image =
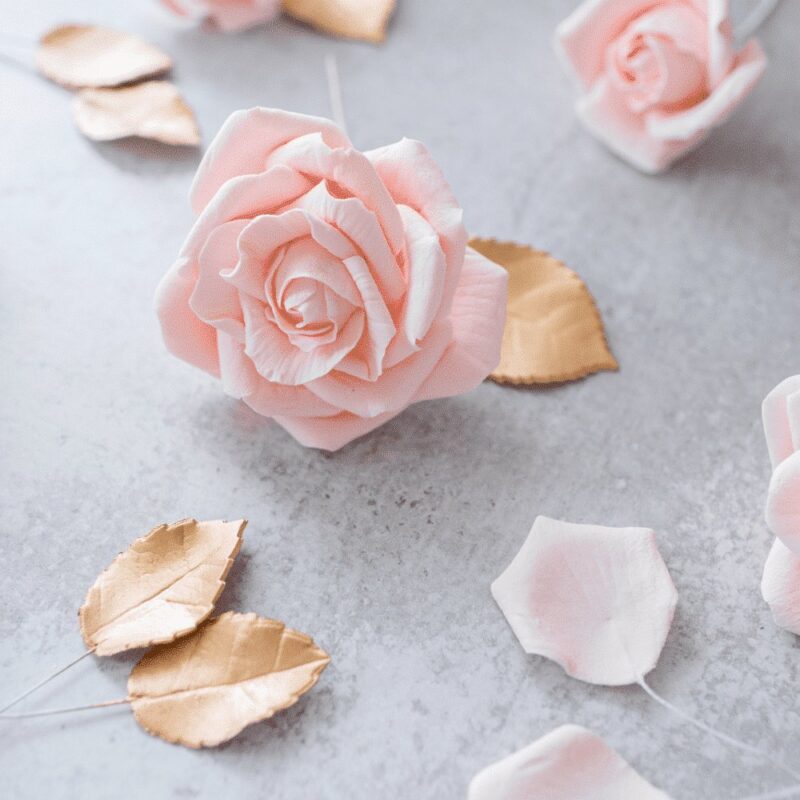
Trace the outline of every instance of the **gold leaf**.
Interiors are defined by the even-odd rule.
[[[100,89],[84,89],[77,94],[73,107],[75,121],[80,131],[89,138],[98,141],[107,141],[132,136],[156,140],[171,145],[198,145],[201,139],[193,112],[183,99],[175,86],[168,81],[149,81],[128,87]]]
[[[70,88],[105,87],[116,86],[167,72],[173,64],[168,55],[133,35],[103,27],[80,25],[64,25],[51,30],[41,38],[36,58],[38,68],[44,75],[58,83]]]
[[[225,579],[239,550],[246,521],[240,520],[234,522],[212,521],[203,522],[187,519],[170,525],[162,524],[134,542],[128,550],[118,556],[90,589],[79,614],[82,635],[87,646],[99,655],[111,655],[125,650],[170,642],[195,630],[210,614],[225,585]]]
[[[490,377],[498,382],[518,384],[549,383],[573,380],[601,370],[617,370],[618,365],[607,344],[600,314],[589,291],[578,275],[549,254],[521,245],[474,238],[469,245],[483,255],[506,269],[509,274],[508,311],[503,338],[500,363]]]
[[[255,615],[228,612],[210,621],[193,634],[172,645],[158,647],[146,654],[131,672],[128,683],[129,698],[136,721],[147,731],[168,741],[195,748],[217,745],[233,737],[246,727],[290,706],[315,684],[331,658],[306,635],[287,628],[280,622]]]
[[[337,36],[379,43],[385,39],[387,26],[395,7],[395,0],[283,0],[283,9],[285,13],[322,31]]]

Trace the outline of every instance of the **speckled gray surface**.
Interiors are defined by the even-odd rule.
[[[713,139],[664,177],[645,178],[608,155],[573,120],[571,89],[549,49],[550,32],[572,2],[403,0],[385,47],[333,42],[289,23],[231,38],[171,29],[148,0],[110,6],[87,0],[46,0],[26,5],[0,0],[2,29],[31,38],[51,23],[69,20],[106,22],[137,31],[175,54],[177,81],[196,108],[207,141],[230,111],[257,103],[328,114],[322,56],[338,54],[351,135],[364,148],[411,136],[424,140],[445,169],[475,234],[512,238],[551,250],[581,273],[598,299],[622,371],[547,390],[517,390],[486,384],[465,397],[416,406],[377,432],[332,456],[300,448],[285,432],[223,396],[215,382],[165,354],[151,307],[153,290],[191,225],[186,193],[198,156],[153,145],[93,145],[72,130],[68,95],[2,57],[0,88],[3,219],[0,241],[1,366],[0,695],[7,697],[82,651],[75,614],[87,588],[113,555],[156,522],[184,517],[249,517],[246,542],[220,606],[258,611],[312,633],[334,658],[317,687],[294,708],[214,751],[193,753],[143,734],[125,709],[1,725],[0,794],[8,798],[374,798],[456,799],[477,770],[564,722],[582,723],[603,736],[653,782],[677,798],[731,798],[787,784],[785,778],[729,751],[670,717],[639,690],[590,687],[567,678],[557,665],[524,655],[489,594],[489,584],[518,550],[537,512],[572,520],[653,527],[680,593],[678,616],[651,684],[674,702],[800,766],[799,641],[774,627],[757,589],[770,539],[761,518],[769,468],[759,421],[759,400],[777,381],[800,370],[800,114],[797,103],[799,2],[787,0],[761,33],[772,64],[754,95]],[[122,696],[133,655],[83,662],[28,705],[51,706]]]

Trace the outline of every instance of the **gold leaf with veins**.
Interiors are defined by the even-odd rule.
[[[116,86],[164,73],[172,67],[172,61],[168,55],[134,35],[103,27],[80,25],[64,25],[51,30],[41,38],[36,56],[36,62],[39,70],[50,79],[69,88],[95,88]]]
[[[209,616],[225,584],[225,579],[239,550],[246,521],[240,520],[234,522],[212,521],[202,522],[189,519],[168,525],[162,524],[138,539],[103,572],[89,591],[79,614],[81,631],[87,646],[99,655],[111,655],[125,650],[170,642],[191,632]]]
[[[74,101],[73,110],[75,121],[80,131],[89,138],[98,141],[107,141],[132,136],[150,139],[173,145],[199,145],[200,137],[194,114],[173,84],[167,81],[149,81],[132,86],[117,88],[80,90]]]
[[[150,733],[171,742],[195,748],[217,745],[233,737],[246,727],[290,706],[315,684],[330,659],[308,636],[287,628],[280,622],[251,614],[228,612],[208,622],[191,635],[173,644],[159,647],[147,653],[133,669],[128,682],[129,698],[136,721]]]
[[[601,370],[617,370],[618,365],[607,344],[602,319],[591,295],[579,276],[549,254],[521,245],[474,238],[469,245],[487,258],[505,268],[509,272],[508,309],[499,364],[490,377],[498,382],[518,384],[550,383],[573,380]]]
[[[283,0],[283,9],[285,13],[322,31],[332,35],[378,43],[385,39],[388,22],[394,10],[396,0]]]

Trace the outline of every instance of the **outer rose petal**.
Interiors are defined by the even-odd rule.
[[[698,136],[704,136],[709,129],[722,123],[742,100],[746,97],[760,78],[766,66],[766,57],[757,40],[750,40],[736,59],[736,66],[717,86],[715,90],[701,102],[683,111],[671,112],[660,110],[651,111],[646,116],[648,134],[657,138],[696,142]]]
[[[788,549],[780,540],[776,539],[771,549],[765,564],[761,585],[762,596],[770,607],[774,621],[779,626],[793,633],[800,635],[800,556]]]
[[[564,725],[513,754],[491,765],[476,775],[469,787],[468,800],[669,800],[668,796],[648,783],[614,750],[600,738],[588,730],[576,725]]]
[[[713,92],[732,67],[734,61],[733,44],[733,34],[729,16],[729,0],[698,0],[694,0],[707,15],[708,33],[708,63],[709,87]]]
[[[216,330],[202,321],[190,310],[189,301],[195,286],[195,278],[187,268],[187,260],[183,257],[174,264],[162,279],[156,291],[155,301],[156,311],[160,321],[163,337],[168,350],[177,357],[217,377],[220,375],[217,348]]]
[[[769,453],[773,469],[781,462],[800,448],[800,375],[795,375],[784,380],[771,390],[762,403],[762,420]]]
[[[403,139],[396,143],[364,153],[372,163],[385,186],[396,203],[409,206],[426,219],[438,234],[447,265],[441,308],[442,313],[447,313],[459,279],[467,237],[462,221],[463,213],[440,169],[425,146],[420,142],[408,139]]]
[[[228,32],[242,30],[271,20],[279,14],[281,6],[281,0],[204,0],[208,15],[221,30]]]
[[[498,364],[506,313],[508,275],[506,270],[482,256],[471,248],[467,248],[460,280],[451,308],[451,321],[453,328],[452,342],[414,398],[414,402],[460,394],[478,386]]]
[[[800,554],[800,451],[796,451],[777,465],[770,481],[765,515],[767,524],[773,534],[780,538],[787,547],[795,553]]]
[[[268,158],[275,149],[297,137],[310,133],[319,132],[328,147],[352,147],[350,141],[344,132],[332,122],[326,119],[266,108],[253,108],[248,110],[237,111],[230,115],[209,147],[199,167],[191,188],[190,197],[193,210],[198,213],[208,204],[216,192],[231,178],[263,172]]]
[[[401,413],[405,409],[401,409],[370,418],[364,418],[345,412],[338,415],[326,418],[297,417],[293,416],[275,416],[274,419],[298,441],[304,446],[333,451],[337,450],[359,437],[365,435]]]
[[[661,0],[587,0],[556,28],[555,39],[556,51],[586,89],[590,88],[604,72],[607,47],[636,16],[660,4]]]

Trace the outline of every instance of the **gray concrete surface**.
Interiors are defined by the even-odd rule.
[[[581,723],[608,739],[645,776],[676,798],[733,798],[786,785],[787,778],[710,740],[669,715],[636,689],[593,688],[570,679],[556,665],[523,653],[489,594],[489,584],[514,555],[538,512],[577,521],[653,527],[680,593],[678,616],[651,684],[674,702],[800,767],[799,640],[775,628],[757,590],[770,539],[761,518],[769,470],[759,419],[760,398],[780,379],[800,370],[800,113],[798,101],[800,2],[787,0],[760,34],[772,63],[756,92],[725,127],[666,176],[644,177],[613,158],[587,135],[573,118],[571,88],[549,48],[550,34],[573,2],[402,0],[385,47],[332,41],[288,22],[235,37],[174,30],[148,0],[117,5],[78,0],[47,0],[25,5],[1,0],[2,30],[30,40],[50,24],[65,21],[105,22],[138,32],[175,54],[175,79],[196,109],[207,141],[233,109],[260,104],[328,115],[323,56],[338,55],[351,135],[365,149],[408,135],[427,142],[455,188],[472,233],[525,241],[554,252],[581,273],[598,299],[621,371],[542,391],[485,385],[458,399],[423,404],[334,456],[300,448],[285,432],[224,396],[216,383],[165,353],[152,310],[152,293],[191,224],[186,193],[199,156],[147,143],[92,145],[72,129],[68,94],[17,65],[26,53],[3,37],[0,82],[2,389],[0,393],[0,701],[82,651],[75,614],[88,586],[116,553],[155,523],[185,516],[250,518],[246,542],[220,605],[274,616],[313,634],[334,658],[316,689],[286,713],[214,751],[193,752],[168,745],[141,732],[125,708],[0,726],[0,794],[5,798],[321,798],[461,799],[474,772],[564,722]],[[124,695],[126,675],[138,653],[104,660],[87,659],[27,707],[90,702]]]

